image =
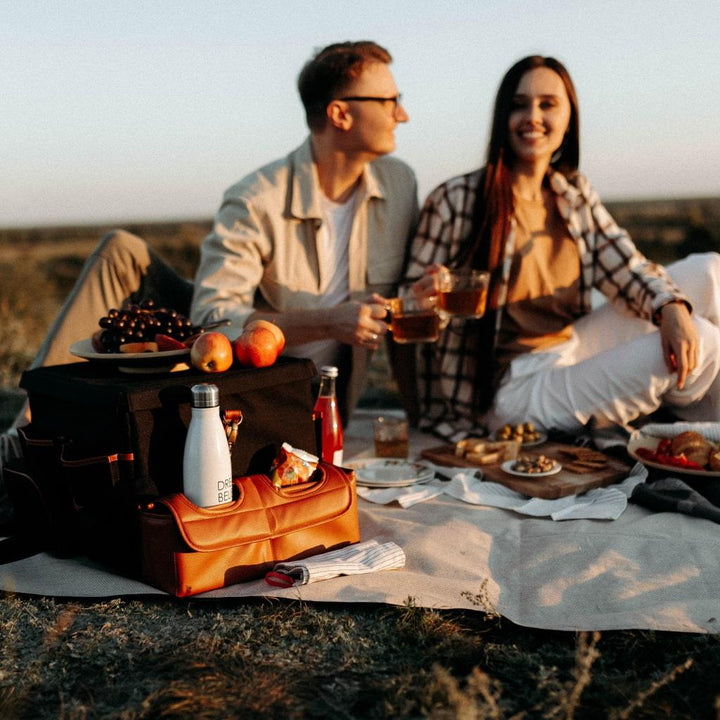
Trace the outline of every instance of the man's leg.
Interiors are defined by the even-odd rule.
[[[111,308],[120,307],[127,302],[140,302],[151,297],[158,303],[188,314],[193,285],[179,276],[165,263],[138,237],[121,230],[110,233],[103,238],[86,262],[80,276],[53,323],[31,367],[61,364],[80,361],[68,351],[70,346],[78,340],[90,337],[98,328],[98,321]]]
[[[53,323],[30,368],[81,361],[69,352],[70,346],[78,340],[90,337],[98,328],[98,321],[111,308],[120,307],[127,302],[139,303],[151,297],[159,305],[175,309],[188,316],[192,294],[192,283],[180,277],[138,237],[119,229],[104,236],[86,262],[79,277]],[[2,464],[20,457],[21,450],[16,428],[29,424],[31,417],[27,400],[8,432],[0,436],[0,499],[4,492],[2,477]]]

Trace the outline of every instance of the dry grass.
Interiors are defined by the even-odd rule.
[[[405,607],[322,605],[257,600],[211,602],[139,599],[80,603],[8,596],[0,597],[0,627],[4,639],[0,670],[0,718],[209,718],[563,718],[715,718],[719,686],[715,679],[720,653],[717,637],[641,632],[575,634],[528,630],[478,612],[438,611],[416,608],[410,599]]]

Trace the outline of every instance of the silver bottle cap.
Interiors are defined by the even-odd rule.
[[[192,406],[198,408],[219,407],[219,391],[217,385],[206,383],[194,385],[191,389],[192,397]]]
[[[326,366],[321,366],[321,374],[331,378],[338,378],[338,368],[335,366]]]

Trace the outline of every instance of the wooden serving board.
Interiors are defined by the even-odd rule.
[[[536,478],[528,478],[511,475],[504,471],[498,463],[481,466],[455,455],[453,445],[445,445],[421,451],[421,456],[435,464],[448,466],[481,469],[485,480],[496,482],[527,496],[548,499],[554,499],[584,492],[597,487],[604,487],[627,477],[631,464],[609,455],[607,464],[601,469],[579,474],[573,473],[563,467],[561,471],[553,475]],[[522,454],[535,455],[542,454],[564,464],[571,460],[559,452],[564,449],[570,449],[574,446],[549,441],[540,445],[521,450]]]

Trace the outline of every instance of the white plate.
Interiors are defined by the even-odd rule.
[[[547,441],[547,434],[543,432],[540,432],[539,436],[536,440],[528,441],[523,441],[520,445],[524,448],[533,447],[541,444]],[[499,439],[496,432],[492,432],[490,436],[490,440],[496,441]],[[512,437],[507,440],[514,440]]]
[[[502,470],[511,475],[531,479],[540,478],[553,475],[558,473],[562,470],[562,465],[556,462],[551,470],[544,472],[529,473],[516,470],[512,467],[517,460],[509,460],[502,463],[501,468]]]
[[[429,482],[434,476],[434,471],[421,463],[417,463],[401,460],[377,458],[369,458],[364,460],[348,463],[348,467],[355,470],[357,485],[380,488],[395,487],[402,487]]]
[[[628,454],[636,460],[646,466],[661,470],[668,473],[690,475],[707,478],[720,478],[720,472],[717,471],[689,469],[663,464],[648,460],[637,454],[638,448],[646,448],[653,451],[657,448],[661,438],[645,435],[639,430],[635,430],[631,435],[627,446]]]
[[[117,366],[120,371],[128,373],[152,373],[178,371],[188,369],[189,365],[186,359],[189,358],[190,348],[176,350],[140,353],[103,353],[95,351],[91,338],[75,342],[70,348],[70,352],[75,356],[95,362],[103,362]]]

